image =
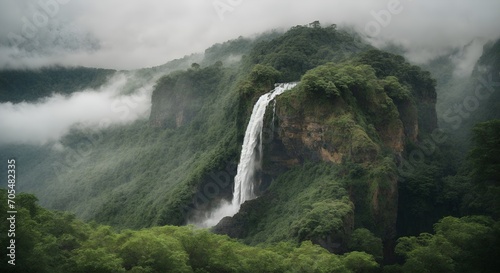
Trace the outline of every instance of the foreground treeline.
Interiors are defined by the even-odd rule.
[[[2,272],[165,272],[329,272],[365,272],[378,269],[378,265],[371,255],[361,252],[352,252],[345,255],[333,255],[326,250],[309,242],[304,242],[299,246],[286,243],[263,247],[254,247],[245,245],[227,237],[213,234],[206,230],[202,230],[191,227],[177,227],[171,226],[157,227],[135,231],[127,230],[116,232],[111,227],[90,223],[83,223],[70,214],[50,211],[37,206],[35,196],[21,193],[17,198],[18,208],[16,234],[16,254],[14,266],[7,264],[6,257],[7,233],[2,229],[2,263],[0,268]],[[6,211],[6,191],[1,189],[2,210]],[[2,227],[7,227],[6,218],[2,218]]]
[[[126,230],[119,232],[108,226],[82,222],[70,214],[50,211],[37,206],[35,196],[28,194],[19,194],[16,199],[17,209],[15,235],[16,244],[15,265],[8,265],[6,252],[7,232],[2,228],[1,240],[2,250],[2,263],[0,267],[2,272],[200,272],[399,272],[493,272],[500,265],[497,258],[500,253],[500,223],[483,216],[473,216],[461,218],[447,217],[435,225],[435,234],[422,234],[417,237],[404,237],[399,239],[396,251],[406,261],[401,265],[396,265],[381,267],[375,260],[373,256],[365,252],[355,251],[340,255],[331,254],[326,250],[308,241],[298,244],[287,242],[263,246],[248,246],[226,236],[216,235],[207,230],[190,227],[179,227],[169,226],[149,228],[136,231]],[[369,251],[373,246],[373,242],[364,239],[361,232],[357,237],[359,248]],[[6,190],[1,189],[0,202],[2,211],[7,211]],[[2,220],[2,227],[9,226],[6,216]]]

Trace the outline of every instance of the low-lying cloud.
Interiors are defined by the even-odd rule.
[[[56,94],[36,103],[29,103],[25,102],[14,104],[9,102],[0,104],[0,144],[28,144],[39,145],[57,141],[69,132],[72,127],[76,126],[85,128],[102,129],[114,124],[126,124],[141,118],[146,118],[150,110],[152,85],[146,86],[129,95],[121,95],[122,90],[127,84],[128,78],[122,74],[111,79],[107,84],[96,90],[83,90],[67,96]]]
[[[451,59],[455,66],[454,77],[466,77],[470,76],[478,60],[481,56],[483,52],[483,47],[487,40],[483,39],[475,39],[461,49],[458,54]]]

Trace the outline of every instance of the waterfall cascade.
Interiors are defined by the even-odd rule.
[[[267,106],[275,97],[296,86],[297,83],[281,83],[276,85],[275,89],[261,96],[253,107],[252,113],[246,130],[236,175],[234,181],[233,198],[231,203],[227,202],[223,202],[218,208],[213,211],[208,213],[207,218],[196,224],[200,226],[207,227],[216,225],[221,219],[227,216],[232,216],[238,212],[240,207],[245,201],[253,199],[257,197],[254,188],[258,183],[256,175],[262,168],[262,158],[263,154],[262,141],[262,135],[264,118]],[[275,109],[275,104],[273,107],[273,116]]]
[[[261,96],[254,106],[250,120],[247,127],[243,143],[234,186],[232,203],[238,207],[247,200],[250,200],[256,197],[254,187],[256,184],[256,174],[262,167],[262,138],[263,124],[265,112],[268,105],[277,96],[292,88],[297,84],[294,83],[287,83],[283,84],[278,84],[274,90]]]

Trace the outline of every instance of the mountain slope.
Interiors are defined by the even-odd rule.
[[[397,165],[409,150],[436,127],[434,83],[427,72],[409,64],[402,57],[375,50],[355,36],[331,26],[296,26],[284,34],[269,34],[268,38],[230,41],[207,50],[204,57],[192,56],[160,67],[124,73],[130,76],[130,93],[145,82],[158,79],[153,91],[150,120],[138,120],[130,125],[88,130],[77,127],[60,141],[64,149],[54,150],[52,144],[36,149],[24,146],[2,147],[2,157],[16,156],[25,168],[20,174],[23,190],[37,193],[43,206],[75,212],[80,217],[123,228],[137,228],[168,224],[181,225],[218,205],[221,199],[230,200],[235,167],[244,133],[253,105],[259,96],[271,90],[277,81],[300,80],[299,87],[278,97],[274,119],[269,111],[266,120],[265,166],[259,190],[261,197],[244,204],[241,213],[221,223],[219,232],[231,234],[250,243],[311,240],[333,251],[348,251],[351,234],[364,228],[383,240],[389,253],[396,235],[396,219],[398,207],[398,180]],[[191,67],[172,72],[176,65],[184,66],[196,59]]]
[[[311,240],[333,251],[341,252],[346,251],[350,235],[355,228],[368,228],[385,242],[389,252],[391,241],[396,237],[396,221],[398,202],[398,174],[396,165],[402,156],[408,143],[414,143],[435,129],[436,124],[434,83],[427,73],[407,63],[399,56],[376,51],[367,51],[346,62],[337,65],[330,63],[315,68],[304,74],[298,88],[279,96],[276,111],[276,129],[271,142],[266,145],[262,183],[270,185],[260,198],[247,202],[235,217],[224,219],[214,230],[219,233],[226,233],[245,240],[250,243],[273,242],[284,240]]]

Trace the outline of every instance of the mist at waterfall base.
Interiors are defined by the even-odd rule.
[[[257,175],[262,168],[263,147],[262,146],[262,137],[264,118],[267,106],[277,96],[295,87],[298,83],[281,83],[275,85],[275,89],[261,96],[255,104],[246,130],[236,175],[234,181],[233,198],[231,202],[222,199],[217,207],[200,215],[188,222],[188,224],[193,224],[200,227],[210,227],[214,226],[225,217],[234,215],[239,211],[240,207],[245,201],[253,199],[257,197],[255,193],[255,186],[258,185],[259,179]],[[273,126],[274,124],[274,116],[273,118]]]

